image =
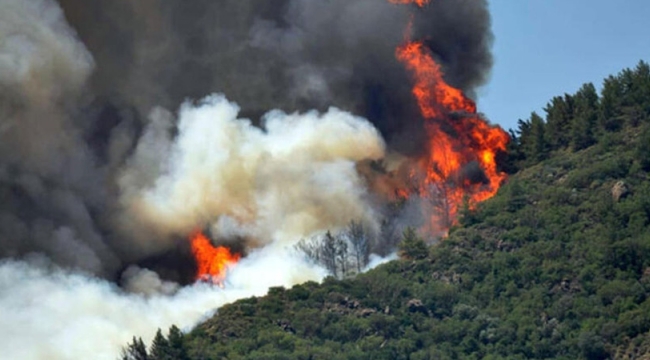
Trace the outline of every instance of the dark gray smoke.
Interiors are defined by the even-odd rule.
[[[405,26],[414,12],[413,38],[424,39],[445,70],[447,80],[453,85],[471,93],[474,87],[483,83],[492,63],[490,19],[485,0],[436,0],[423,9],[414,11],[414,7],[391,4],[386,0],[246,0],[149,0],[145,1],[113,0],[59,0],[67,17],[95,58],[98,65],[92,80],[98,93],[127,99],[145,113],[155,104],[172,108],[187,97],[198,98],[215,91],[223,92],[243,107],[244,112],[254,116],[276,107],[287,111],[323,108],[334,105],[367,117],[388,137],[409,127],[409,119],[415,119],[408,75],[394,57],[395,47],[403,41]]]
[[[392,148],[406,153],[419,147],[413,140],[420,123],[410,89],[409,75],[394,57],[395,48],[403,41],[405,25],[413,18],[413,38],[423,39],[442,65],[449,83],[470,93],[484,82],[492,63],[490,21],[486,0],[434,0],[425,9],[391,4],[383,0],[59,0],[58,4],[43,0],[0,0],[0,177],[0,257],[22,256],[31,252],[44,253],[60,264],[108,276],[130,261],[156,251],[150,247],[133,245],[129,231],[121,231],[114,224],[120,208],[116,179],[149,123],[149,113],[156,105],[175,110],[184,99],[197,99],[214,92],[222,92],[242,107],[242,113],[255,119],[271,108],[291,111],[336,106],[367,118],[383,133]],[[161,128],[160,137],[173,136],[171,126]]]

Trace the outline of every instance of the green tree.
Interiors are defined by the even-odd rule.
[[[635,71],[636,77],[635,75],[634,86],[637,90],[634,101],[636,104],[642,111],[645,116],[650,115],[650,66],[647,62],[641,61],[637,65]]]
[[[415,229],[411,227],[407,227],[404,231],[402,240],[398,246],[400,257],[407,259],[416,260],[425,258],[428,254],[428,248],[422,238],[417,234]]]
[[[596,140],[594,132],[598,118],[597,110],[599,98],[595,88],[591,82],[583,85],[578,92],[574,95],[575,103],[575,117],[573,120],[571,128],[571,144],[574,152],[588,147],[594,144]]]
[[[537,113],[533,112],[529,120],[520,124],[520,126],[524,128],[520,136],[521,145],[525,158],[525,163],[529,165],[535,164],[547,158],[549,147],[545,133],[545,125],[544,121]]]
[[[469,226],[478,222],[477,211],[472,208],[469,196],[463,196],[463,201],[458,211],[458,220],[460,225],[465,226]]]
[[[570,141],[569,135],[571,130],[571,123],[574,116],[574,108],[573,99],[570,95],[566,94],[563,97],[559,96],[554,97],[547,105],[544,109],[546,113],[546,133],[545,135],[550,146],[554,149],[563,148],[568,146]]]
[[[600,127],[605,131],[618,131],[621,126],[619,116],[621,113],[621,108],[623,93],[622,85],[618,77],[610,76],[604,80],[601,95],[601,101],[599,121]]]
[[[172,325],[169,331],[167,338],[170,359],[181,360],[189,360],[185,346],[184,341],[183,335],[179,328],[175,325]]]
[[[153,340],[152,345],[150,351],[150,359],[155,360],[174,360],[171,356],[171,349],[169,343],[166,338],[162,334],[159,328]]]
[[[650,171],[650,124],[646,125],[640,136],[635,149],[635,157],[639,163],[642,169],[646,171]]]
[[[143,338],[139,338],[133,337],[132,342],[128,344],[126,348],[123,348],[120,357],[121,360],[150,360],[147,352],[146,347],[142,339]]]

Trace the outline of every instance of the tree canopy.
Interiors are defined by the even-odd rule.
[[[643,358],[650,356],[650,69],[644,61],[636,67],[607,78],[599,95],[592,84],[585,84],[576,94],[554,97],[545,108],[546,118],[533,113],[529,119],[520,121],[509,150],[510,180],[495,197],[472,208],[464,207],[459,225],[451,229],[447,239],[428,248],[412,229],[403,232],[399,246],[403,257],[355,277],[328,278],[321,284],[310,282],[289,289],[273,288],[267,296],[244,299],[219,309],[219,313],[184,336],[175,328],[166,338],[158,331],[148,358],[165,359],[161,352],[175,351],[175,358],[211,359],[571,359]],[[335,233],[324,236],[324,247],[332,246],[329,263],[336,275],[339,271]],[[124,350],[134,355],[124,359],[142,359],[143,341],[136,339]]]

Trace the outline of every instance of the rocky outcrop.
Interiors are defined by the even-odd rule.
[[[612,197],[614,201],[614,202],[618,202],[622,199],[629,195],[630,191],[627,185],[624,181],[617,181],[614,185],[611,190]]]

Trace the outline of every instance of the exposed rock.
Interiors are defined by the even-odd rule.
[[[624,181],[617,181],[611,190],[613,200],[616,202],[620,201],[623,198],[629,195],[630,191],[627,185]]]
[[[426,308],[420,299],[412,299],[408,301],[407,306],[410,312],[422,312],[426,313],[427,312]]]

